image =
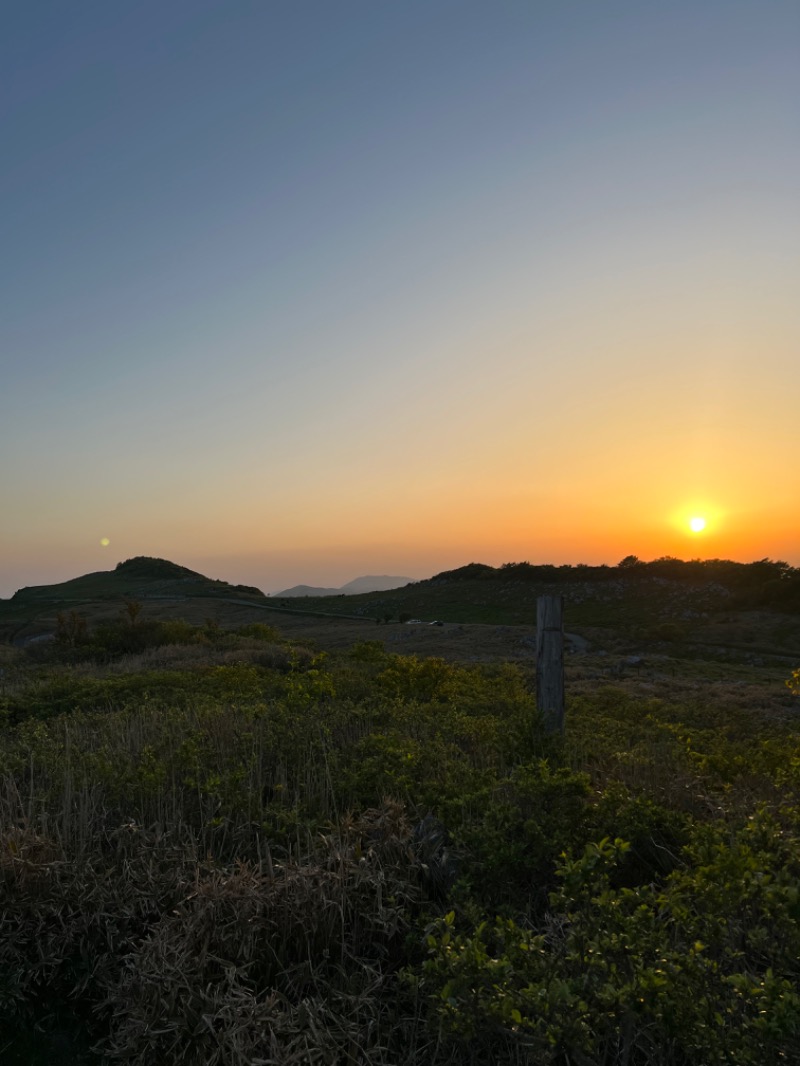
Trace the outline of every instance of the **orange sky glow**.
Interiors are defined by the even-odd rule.
[[[800,7],[782,2],[583,5],[485,4],[470,0],[361,6],[247,4],[234,16],[214,0],[159,7],[157,36],[147,6],[103,5],[48,22],[21,4],[5,28],[1,59],[12,87],[3,177],[0,344],[0,596],[149,554],[273,592],[297,583],[334,586],[367,572],[421,578],[471,562],[617,563],[623,556],[800,560],[800,321],[796,286],[800,271]]]

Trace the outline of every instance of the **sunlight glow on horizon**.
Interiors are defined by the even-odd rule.
[[[412,0],[400,5],[246,5],[232,13],[220,0],[143,0],[141,5],[78,6],[43,19],[34,5],[14,5],[0,39],[0,61],[11,85],[0,216],[8,254],[0,259],[0,480],[3,486],[0,597],[56,572],[68,577],[138,555],[152,555],[268,590],[303,583],[334,586],[365,573],[428,575],[472,562],[616,563],[626,555],[800,560],[800,435],[797,430],[800,334],[796,294],[800,224],[796,98],[800,95],[800,7],[784,2],[587,5],[486,5],[478,0]]]

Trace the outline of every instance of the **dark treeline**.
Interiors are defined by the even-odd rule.
[[[658,579],[684,583],[691,586],[718,585],[729,592],[728,604],[732,607],[771,607],[784,610],[800,610],[800,570],[781,560],[763,559],[749,563],[720,559],[686,560],[666,556],[647,562],[629,554],[615,566],[579,564],[574,565],[534,564],[527,561],[506,563],[497,568],[481,563],[474,563],[435,575],[430,582],[509,579],[542,584],[630,580],[643,581]]]

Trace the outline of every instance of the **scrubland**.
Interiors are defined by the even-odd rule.
[[[529,1064],[539,1066],[705,1066],[800,1062],[800,706],[776,671],[715,664],[712,679],[699,681],[693,659],[655,675],[608,680],[585,659],[570,665],[566,736],[546,737],[537,724],[531,668],[523,663],[460,663],[391,654],[378,639],[326,654],[257,623],[237,630],[146,620],[130,611],[125,619],[86,631],[64,618],[57,642],[25,649],[1,648],[0,703],[0,1059],[3,1063],[256,1064]]]

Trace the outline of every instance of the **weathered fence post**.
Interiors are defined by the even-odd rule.
[[[563,625],[563,597],[559,595],[548,595],[537,598],[536,669],[537,707],[548,733],[564,733],[564,678]]]

